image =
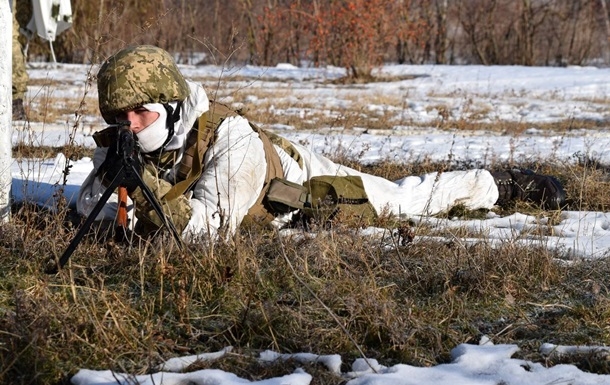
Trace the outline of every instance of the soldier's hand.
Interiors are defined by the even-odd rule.
[[[108,148],[105,160],[100,166],[98,170],[97,175],[101,177],[103,185],[108,186],[117,178],[121,178],[120,186],[126,187],[129,193],[133,192],[137,187],[141,178],[143,167],[141,156],[135,145],[135,140],[132,133],[128,130],[122,131],[115,141]]]
[[[141,157],[139,153],[137,153],[126,161],[125,167],[123,169],[123,180],[119,185],[125,187],[130,194],[139,186],[142,176],[143,169],[143,165]]]
[[[96,175],[101,178],[103,185],[107,187],[111,185],[112,181],[116,178],[119,177],[123,167],[123,158],[119,155],[118,150],[118,143],[114,143],[109,147],[108,147],[105,159],[98,169],[97,173]]]

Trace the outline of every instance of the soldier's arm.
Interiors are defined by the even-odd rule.
[[[239,117],[232,117],[227,119],[217,128],[215,142],[206,153],[202,175],[195,187],[191,201],[192,215],[185,231],[190,234],[215,235],[219,229],[226,228],[229,234],[235,231],[252,205],[256,202],[264,183],[266,172],[266,161],[262,142],[258,136],[252,129],[246,119]]]

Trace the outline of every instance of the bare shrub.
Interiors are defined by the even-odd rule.
[[[332,65],[344,67],[352,77],[370,76],[370,69],[382,62],[452,64],[456,63],[541,65],[608,64],[608,11],[605,0],[570,1],[508,0],[414,1],[334,1],[240,0],[191,2],[172,0],[126,0],[121,3],[108,0],[73,3],[74,26],[59,36],[54,44],[56,55],[60,61],[86,63],[99,61],[128,44],[155,44],[175,53],[180,61],[194,64],[209,62],[214,55],[230,57],[232,61],[268,65],[284,62],[295,64]],[[29,58],[51,58],[48,43],[35,38],[30,45]],[[18,17],[22,26],[26,25],[32,13],[28,1],[18,0]]]

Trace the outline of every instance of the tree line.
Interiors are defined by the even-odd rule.
[[[206,53],[205,57],[198,59],[201,63],[237,62],[272,66],[280,62],[316,66],[331,65],[345,67],[352,76],[365,76],[380,63],[518,65],[534,66],[605,65],[609,62],[610,21],[605,0],[198,0],[77,0],[72,2],[74,27],[58,37],[54,45],[58,61],[76,63],[98,62],[122,47],[132,44],[154,44],[176,54],[179,61],[186,61],[198,53]],[[30,43],[29,57],[49,57],[48,43],[36,39]],[[17,17],[23,26],[29,18],[27,0],[16,0],[18,7]]]

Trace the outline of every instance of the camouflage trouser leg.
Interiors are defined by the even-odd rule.
[[[13,12],[13,30],[12,53],[12,91],[13,99],[23,99],[27,91],[27,83],[29,79],[25,66],[25,59],[18,39],[19,33],[19,26]]]

